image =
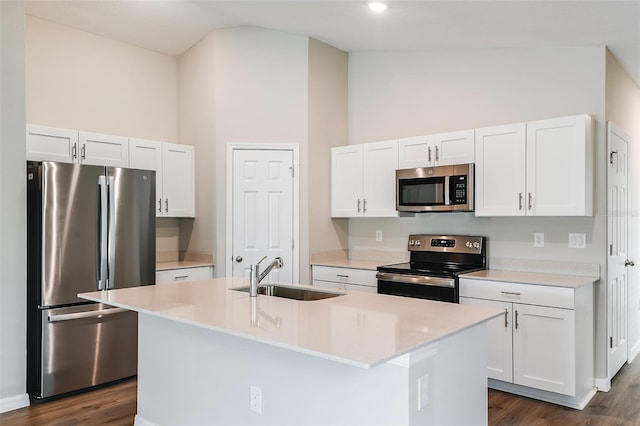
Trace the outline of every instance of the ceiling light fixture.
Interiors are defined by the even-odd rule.
[[[369,1],[368,3],[368,7],[373,11],[379,13],[384,11],[388,9],[388,5],[384,2],[380,1]]]

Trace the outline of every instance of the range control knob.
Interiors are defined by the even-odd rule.
[[[421,246],[421,240],[416,240],[415,243],[416,246]]]
[[[470,241],[467,241],[465,245],[466,245],[466,247],[470,249],[470,247],[471,249],[473,245],[472,244]]]
[[[412,239],[410,239],[408,244],[410,245],[408,246],[413,246],[414,244],[414,240]]]
[[[480,247],[480,243],[476,241],[476,242],[473,243],[473,247],[477,249],[481,248]]]

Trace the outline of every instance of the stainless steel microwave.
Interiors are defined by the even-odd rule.
[[[474,164],[464,164],[408,169],[401,169],[396,171],[396,207],[399,212],[431,212],[474,211]]]

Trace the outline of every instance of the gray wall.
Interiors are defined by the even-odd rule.
[[[1,49],[0,72],[0,286],[0,412],[6,407],[8,398],[15,404],[26,397],[26,320],[25,316],[26,302],[26,190],[25,167],[26,156],[25,147],[25,80],[24,57],[24,6],[22,1],[1,1],[0,6],[0,41]]]

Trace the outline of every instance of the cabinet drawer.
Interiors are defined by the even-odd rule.
[[[492,300],[497,300],[518,303],[554,307],[569,309],[574,309],[574,290],[571,288],[529,284],[460,278],[460,285],[459,292],[460,296]]]
[[[313,266],[313,280],[328,281],[350,284],[358,284],[377,288],[376,271],[370,270],[347,268],[320,266]]]
[[[158,271],[156,273],[156,284],[165,284],[190,281],[205,280],[211,278],[211,267],[205,267],[185,268],[168,270]]]

